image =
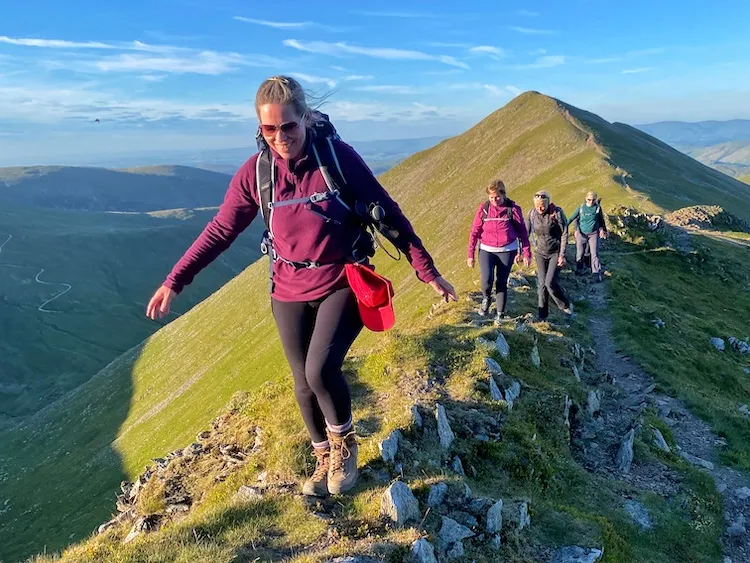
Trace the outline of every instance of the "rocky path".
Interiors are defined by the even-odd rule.
[[[659,462],[641,462],[636,458],[632,463],[632,438],[629,431],[643,426],[643,413],[648,405],[653,405],[662,420],[670,426],[676,442],[677,453],[692,464],[713,477],[724,501],[725,519],[725,532],[722,538],[724,563],[738,563],[750,561],[750,536],[745,528],[750,525],[750,477],[720,464],[718,450],[727,443],[712,432],[708,425],[690,412],[680,400],[655,391],[654,379],[628,357],[619,352],[613,339],[611,322],[606,313],[605,287],[601,284],[590,285],[588,298],[594,312],[590,320],[590,330],[595,342],[595,373],[582,375],[583,380],[591,385],[594,397],[589,393],[588,411],[598,407],[599,412],[575,430],[574,440],[585,465],[592,470],[617,476],[643,489],[667,496],[678,485],[679,477],[665,465]],[[655,442],[661,443],[661,448],[669,448],[652,427],[645,429]]]

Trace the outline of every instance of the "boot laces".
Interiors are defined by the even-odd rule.
[[[351,452],[346,443],[350,436],[354,436],[354,431],[342,437],[337,437],[332,441],[331,448],[332,457],[331,464],[331,471],[334,472],[343,470],[345,461],[351,457]]]
[[[330,449],[322,449],[319,451],[313,447],[313,454],[317,459],[315,471],[312,476],[312,480],[320,480],[327,475],[330,461]]]

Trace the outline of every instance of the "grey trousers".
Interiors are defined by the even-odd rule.
[[[596,274],[602,269],[598,255],[598,249],[599,235],[598,231],[588,234],[584,234],[579,230],[575,230],[576,248],[576,260],[578,268],[582,267],[582,263],[585,252],[586,244],[588,244],[590,250],[592,274]]]

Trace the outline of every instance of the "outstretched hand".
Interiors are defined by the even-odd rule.
[[[526,268],[530,267],[531,263],[531,259],[528,257],[524,256],[523,259],[523,263]]]
[[[428,283],[437,293],[441,295],[445,302],[449,302],[451,297],[454,301],[458,301],[457,296],[455,291],[451,284],[445,280],[442,276],[439,276],[432,281]]]
[[[171,302],[177,294],[174,290],[163,285],[153,295],[147,306],[146,315],[154,321],[157,317],[162,318],[169,314]]]

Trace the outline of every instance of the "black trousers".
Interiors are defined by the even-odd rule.
[[[539,317],[543,319],[547,317],[549,312],[548,308],[549,296],[561,310],[569,307],[569,302],[558,280],[559,269],[557,265],[558,254],[548,257],[536,253],[537,278],[538,296]]]
[[[272,299],[272,309],[282,344],[294,378],[295,395],[304,421],[313,442],[322,442],[326,440],[326,423],[337,426],[345,424],[351,420],[351,400],[349,387],[342,373],[342,365],[346,354],[363,327],[355,297],[349,287],[334,292],[321,300],[312,302],[283,302]]]
[[[479,258],[482,292],[485,297],[490,298],[494,279],[496,285],[494,286],[497,312],[502,314],[505,310],[507,295],[507,283],[517,251],[516,250],[505,252],[494,253],[479,249]]]

